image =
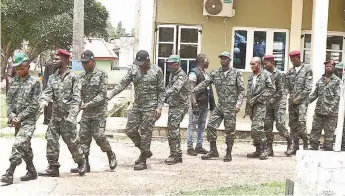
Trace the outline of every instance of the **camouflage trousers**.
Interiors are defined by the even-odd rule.
[[[327,116],[319,114],[315,114],[313,118],[312,129],[310,133],[310,144],[311,148],[316,149],[320,148],[319,147],[319,140],[321,136],[322,130],[324,130],[324,143],[323,145],[325,150],[332,150],[333,148],[333,139],[335,130],[337,126],[337,120],[338,120],[337,116]]]
[[[308,105],[306,104],[295,105],[291,103],[289,103],[289,119],[290,135],[292,139],[296,139],[301,138],[303,141],[308,140],[306,124],[307,113],[307,109]]]
[[[250,116],[251,122],[252,120],[251,129],[251,134],[254,141],[254,145],[258,144],[262,142],[267,141],[266,136],[264,129],[265,120],[266,116],[266,105],[258,103],[257,103],[253,106],[252,110],[252,114]]]
[[[344,151],[345,151],[345,120],[344,118],[343,131],[342,137],[341,150]]]
[[[236,112],[233,110],[224,110],[219,108],[221,107],[216,107],[211,114],[207,124],[206,133],[207,131],[207,140],[210,142],[215,142],[217,139],[217,129],[220,125],[223,120],[224,120],[225,134],[225,138],[226,142],[233,142],[235,137],[236,119]]]
[[[264,126],[265,136],[266,134],[267,141],[272,143],[274,139],[273,130],[273,126],[274,122],[276,123],[276,127],[280,135],[284,138],[288,138],[289,136],[288,128],[287,128],[284,115],[285,117],[286,110],[285,108],[273,107],[267,107],[266,110],[266,114]]]
[[[98,118],[92,117],[94,118],[87,117],[83,115],[80,122],[80,127],[79,134],[81,147],[85,156],[89,156],[91,142],[93,137],[96,143],[99,146],[103,152],[106,152],[111,151],[111,147],[105,135],[106,119],[105,117]]]
[[[77,163],[81,162],[84,157],[79,141],[79,138],[77,134],[77,122],[73,123],[65,120],[63,118],[61,121],[55,120],[57,119],[52,118],[48,127],[48,129],[46,133],[47,147],[47,155],[48,164],[52,166],[60,166],[59,162],[58,162],[60,151],[59,139],[61,135],[64,142],[66,143],[69,150],[75,163]]]
[[[143,111],[133,110],[129,112],[128,119],[125,132],[128,137],[133,141],[134,145],[144,152],[148,152],[150,149],[152,137],[152,134],[155,122],[156,122],[155,113],[152,109],[152,111]]]
[[[168,139],[170,150],[170,154],[173,155],[178,156],[176,155],[182,156],[181,143],[180,128],[180,124],[188,110],[188,106],[171,107],[170,105],[168,113],[168,126],[167,124],[168,132]]]
[[[34,120],[24,120],[23,122],[22,120],[20,127],[15,129],[16,132],[15,141],[12,147],[12,151],[9,160],[12,164],[20,165],[23,159],[25,162],[34,160],[33,159],[33,154],[31,146],[31,139],[33,135],[36,125],[36,121]]]

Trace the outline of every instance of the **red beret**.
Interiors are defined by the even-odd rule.
[[[72,56],[71,55],[67,50],[63,49],[58,49],[57,54],[60,56],[64,56],[68,58]]]
[[[274,60],[274,56],[272,55],[266,55],[262,58],[264,58],[264,60],[269,60],[270,59]]]
[[[300,56],[300,51],[293,51],[289,53],[290,58],[291,57],[296,56]]]
[[[332,65],[336,65],[336,62],[332,60],[327,60],[324,62],[324,66],[325,65],[329,63]]]

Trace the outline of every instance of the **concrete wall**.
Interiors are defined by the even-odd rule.
[[[105,71],[107,72],[111,71],[111,66],[113,61],[107,60],[96,60],[96,68],[99,68],[97,69]]]

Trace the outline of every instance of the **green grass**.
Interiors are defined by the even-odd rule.
[[[285,183],[277,182],[271,182],[273,183],[269,183],[258,185],[239,185],[231,187],[226,188],[222,188],[206,190],[196,191],[185,192],[181,192],[178,194],[183,195],[284,195],[285,193]]]

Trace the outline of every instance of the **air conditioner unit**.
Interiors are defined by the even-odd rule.
[[[233,4],[233,0],[202,0],[204,1],[203,10],[203,15],[206,16],[210,16],[227,17],[233,17],[234,15]]]

